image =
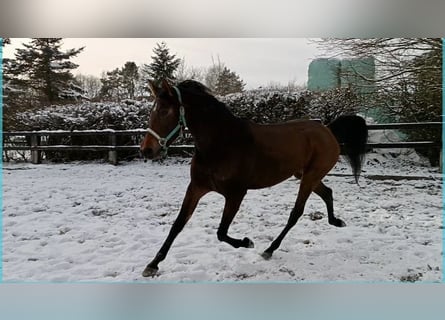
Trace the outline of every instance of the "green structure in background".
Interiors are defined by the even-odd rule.
[[[375,86],[374,82],[375,78],[375,67],[374,58],[368,57],[370,58],[354,59],[346,59],[341,61],[341,75],[342,79],[341,82],[342,86],[351,86],[357,89],[358,93],[365,95],[375,93]]]
[[[355,90],[359,94],[370,94],[376,91],[373,81],[375,78],[375,67],[374,58],[370,57],[369,58],[355,59],[341,59],[321,58],[313,60],[310,64],[308,72],[308,90],[317,92],[324,91],[336,88],[345,88],[349,87]]]
[[[369,116],[380,122],[387,122],[392,120],[384,116],[380,108],[367,104],[367,101],[370,101],[370,96],[376,92],[376,87],[374,82],[375,78],[375,61],[372,56],[367,58],[340,59],[330,58],[321,58],[313,60],[310,64],[308,71],[308,90],[316,92],[321,92],[338,88],[350,88],[357,94],[362,97],[363,104],[361,110],[365,116]]]
[[[341,79],[340,75],[341,71],[341,61],[337,59],[320,58],[312,61],[309,66],[308,73],[308,90],[316,92],[325,91],[335,88],[341,88]]]

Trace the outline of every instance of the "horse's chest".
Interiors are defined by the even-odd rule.
[[[232,175],[227,172],[224,172],[220,170],[217,170],[209,174],[209,180],[211,184],[212,189],[223,194],[225,193],[236,186],[240,184]]]
[[[238,168],[233,167],[227,164],[217,166],[208,168],[207,173],[208,180],[210,185],[211,189],[217,192],[222,194],[226,194],[231,191],[237,189],[242,189],[246,188],[244,181],[245,179],[243,171]]]
[[[219,158],[215,161],[202,161],[202,159],[198,159],[195,167],[200,169],[194,171],[201,173],[203,178],[206,180],[210,189],[219,193],[224,194],[234,189],[246,188],[244,181],[246,180],[247,172],[248,171],[243,164],[244,162],[239,160],[235,160],[230,157],[227,157],[223,160]]]

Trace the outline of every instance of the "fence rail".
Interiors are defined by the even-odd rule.
[[[117,137],[122,136],[130,136],[135,137],[139,142],[146,133],[146,129],[124,130],[108,130],[100,130],[64,131],[60,130],[54,131],[13,131],[3,132],[3,151],[31,151],[31,163],[40,163],[42,158],[42,152],[57,151],[108,151],[108,161],[116,165],[118,161],[118,151],[134,151],[136,154],[139,150],[139,144],[125,145],[117,145]],[[65,144],[49,145],[41,145],[42,137],[61,137],[63,136],[99,136],[108,137],[108,145],[69,145]],[[423,123],[403,123],[371,124],[367,125],[369,130],[394,130],[407,129],[412,130],[429,129],[441,129],[442,122],[425,122]],[[396,148],[442,148],[441,141],[403,141],[405,142],[367,143],[369,149],[377,148],[381,149]],[[177,151],[192,151],[194,147],[191,139],[187,139],[187,144],[173,144],[170,148]],[[18,145],[8,139],[10,137],[25,137],[26,144]]]
[[[395,129],[430,129],[434,128],[436,129],[440,129],[442,125],[442,122],[418,122],[414,123],[395,123],[373,124],[368,124],[367,126],[369,130],[374,130]]]

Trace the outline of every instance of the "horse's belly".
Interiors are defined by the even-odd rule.
[[[260,189],[270,187],[275,185],[289,178],[290,176],[280,179],[277,179],[265,181],[256,181],[250,182],[252,183],[248,185],[248,189]]]
[[[292,176],[296,175],[300,172],[294,168],[284,168],[269,166],[269,167],[258,169],[254,172],[249,180],[248,187],[250,189],[259,189],[273,186],[287,179]]]

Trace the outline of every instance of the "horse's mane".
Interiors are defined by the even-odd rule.
[[[201,107],[206,108],[207,111],[212,111],[219,114],[229,115],[231,117],[235,117],[225,104],[217,99],[212,93],[210,89],[201,83],[197,81],[193,80],[186,80],[178,84],[179,91],[187,93],[200,97],[196,100],[201,102]]]
[[[178,84],[178,88],[195,94],[209,96],[214,97],[212,94],[210,89],[201,83],[197,81],[193,80],[185,80]]]

